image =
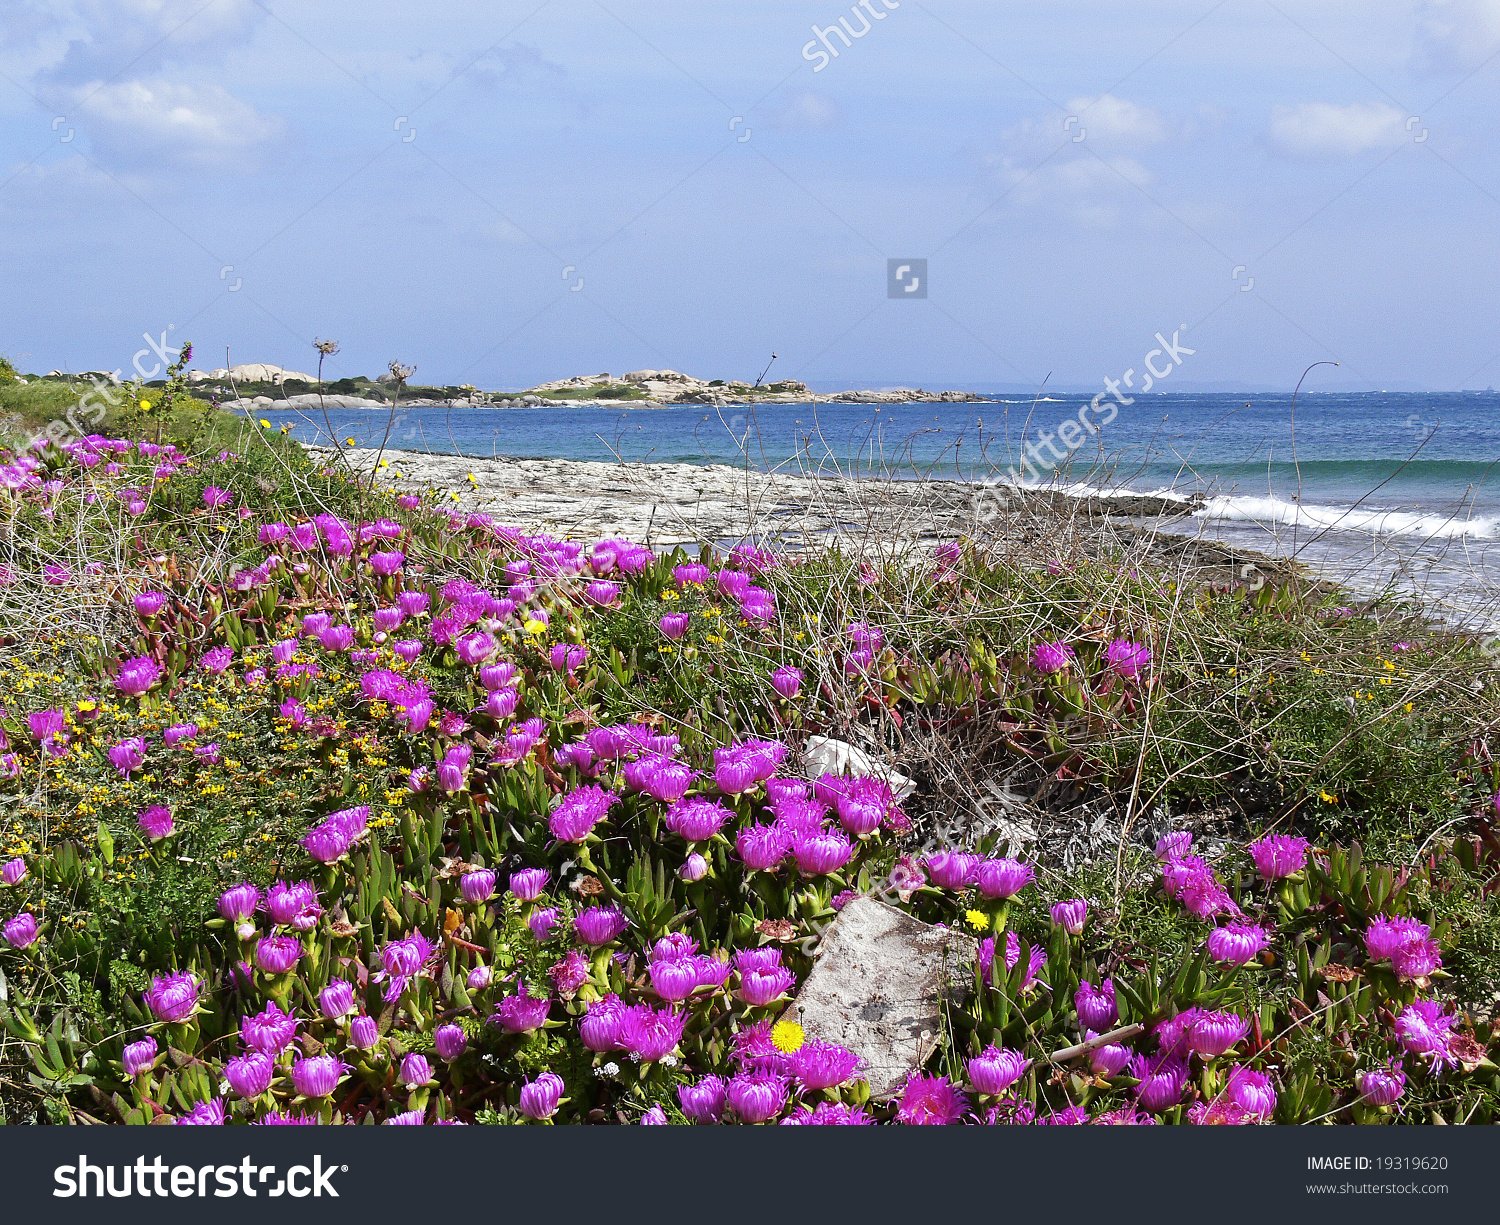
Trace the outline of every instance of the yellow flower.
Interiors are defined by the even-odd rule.
[[[345,439],[346,444],[351,446],[355,445],[355,438],[349,437]]]
[[[1405,704],[1404,710],[1409,713],[1413,710],[1413,703],[1409,702]]]
[[[976,931],[985,931],[989,925],[988,917],[981,911],[971,909],[967,911],[965,917],[970,926]]]
[[[780,1051],[786,1054],[794,1053],[801,1048],[805,1039],[804,1029],[797,1022],[784,1020],[775,1023],[771,1034],[773,1045]]]
[[[1336,803],[1338,798],[1336,795],[1332,795],[1326,792],[1320,790],[1319,795],[1320,799],[1327,803]]]
[[[272,428],[272,423],[267,420],[263,418],[259,420],[259,424],[264,428]]]
[[[526,622],[524,628],[526,633],[534,635],[544,633],[547,628],[546,624],[538,620],[533,619]]]
[[[477,479],[471,471],[467,476],[468,482],[477,484]]]
[[[148,398],[142,398],[139,403],[142,410],[149,410],[152,406],[152,401]]]

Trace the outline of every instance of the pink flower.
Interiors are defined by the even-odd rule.
[[[1306,839],[1283,835],[1267,835],[1249,845],[1248,851],[1260,875],[1269,882],[1291,875],[1303,867],[1310,844]]]
[[[585,841],[596,824],[607,816],[610,807],[620,802],[621,798],[595,785],[578,788],[567,794],[548,817],[549,830],[558,841],[580,843]]]
[[[137,824],[150,840],[157,841],[170,835],[173,830],[173,817],[166,807],[155,805],[147,808],[138,815]]]
[[[967,1096],[944,1077],[911,1073],[902,1091],[896,1116],[900,1123],[908,1125],[950,1125],[958,1122],[970,1106]]]
[[[667,614],[660,619],[660,630],[668,638],[675,641],[681,639],[687,631],[692,616],[688,613]]]
[[[1124,639],[1114,639],[1109,644],[1106,651],[1106,664],[1112,670],[1129,679],[1135,679],[1151,660],[1152,654],[1149,648],[1142,644]]]
[[[542,1027],[550,1009],[550,1000],[543,998],[539,999],[526,994],[519,993],[503,998],[497,1005],[495,1013],[490,1016],[489,1023],[500,1024],[505,1031],[511,1033],[531,1032]]]
[[[106,752],[111,763],[118,771],[121,777],[125,778],[144,764],[146,752],[146,745],[142,737],[130,737],[118,743]]]
[[[1067,667],[1070,661],[1076,657],[1072,647],[1060,641],[1040,644],[1032,650],[1032,661],[1035,667],[1044,674],[1051,674],[1061,671]]]

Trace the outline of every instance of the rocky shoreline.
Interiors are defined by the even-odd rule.
[[[572,538],[628,538],[659,548],[731,545],[749,538],[789,553],[831,544],[859,557],[890,558],[963,538],[998,547],[1090,556],[1123,552],[1210,583],[1240,584],[1247,564],[1268,577],[1305,573],[1300,566],[1194,535],[1196,502],[1135,495],[1077,497],[1053,491],[954,481],[853,478],[821,473],[767,473],[724,465],[576,461],[541,458],[485,458],[391,450],[307,447],[308,452],[363,476],[378,472],[377,485],[412,492],[438,492],[457,509],[493,515],[498,522]]]

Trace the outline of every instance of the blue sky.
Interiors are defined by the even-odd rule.
[[[1092,2],[718,0],[453,0],[420,6],[386,0],[8,0],[0,51],[1,348],[27,370],[128,368],[146,333],[194,341],[201,368],[256,360],[311,370],[318,336],[341,341],[330,375],[378,374],[392,358],[418,367],[417,380],[509,389],[575,373],[669,367],[708,377],[753,379],[775,350],[773,373],[825,387],[859,385],[1103,387],[1183,326],[1188,355],[1164,385],[1288,386],[1315,360],[1309,387],[1452,389],[1500,384],[1500,158],[1500,0]],[[887,299],[887,259],[928,259],[928,298]],[[812,32],[842,19],[859,37],[824,62]]]

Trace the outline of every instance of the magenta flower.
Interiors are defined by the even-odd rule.
[[[738,832],[736,842],[736,852],[748,869],[755,870],[772,870],[778,866],[790,850],[791,839],[786,830],[773,826],[749,825]]]
[[[108,750],[107,755],[111,763],[124,778],[144,764],[146,753],[146,746],[143,738],[137,736],[123,740]]]
[[[225,1105],[220,1099],[196,1104],[188,1115],[176,1119],[176,1125],[219,1126],[224,1125],[225,1113]]]
[[[795,984],[795,977],[790,970],[779,965],[780,950],[751,950],[737,955],[735,961],[740,974],[740,986],[735,994],[745,1003],[755,1007],[767,1006],[784,996]],[[775,952],[776,963],[761,965],[749,959],[747,952]]]
[[[664,754],[647,754],[626,765],[623,774],[627,785],[656,799],[670,803],[681,799],[693,781],[694,770]]]
[[[1449,1052],[1453,1028],[1459,1020],[1459,1016],[1444,1013],[1442,1005],[1434,1001],[1417,1000],[1402,1011],[1395,1021],[1396,1034],[1406,1050],[1439,1063],[1456,1063]]]
[[[200,665],[203,669],[211,674],[216,675],[223,673],[234,659],[234,648],[227,646],[220,646],[204,653],[199,660]]]
[[[353,1018],[350,1023],[350,1040],[357,1049],[368,1050],[377,1045],[380,1037],[377,1023],[373,1017],[362,1014]]]
[[[156,805],[147,808],[138,815],[137,824],[150,840],[156,841],[171,835],[174,825],[172,815],[166,807]]]
[[[771,676],[771,683],[774,690],[784,699],[789,701],[795,698],[799,692],[803,677],[802,671],[794,666],[787,665],[777,669]]]
[[[544,1071],[535,1080],[524,1085],[520,1091],[519,1108],[522,1114],[533,1120],[549,1119],[556,1112],[565,1086],[562,1078],[549,1071]]]
[[[603,999],[590,1004],[585,1015],[579,1023],[581,1041],[590,1050],[601,1053],[617,1048],[624,1015],[626,1008],[612,992]]]
[[[1188,853],[1193,841],[1193,833],[1186,831],[1168,832],[1156,843],[1155,854],[1158,861],[1163,862],[1180,858]]]
[[[997,1096],[1003,1093],[1024,1075],[1032,1063],[1019,1052],[996,1047],[992,1043],[980,1055],[969,1060],[967,1066],[969,1080],[976,1092],[986,1096]]]
[[[550,881],[550,873],[546,868],[521,869],[511,874],[508,884],[508,891],[522,902],[532,901],[541,896]]]
[[[1035,880],[1034,868],[1013,858],[1000,858],[980,861],[975,871],[974,881],[983,897],[990,899],[1007,899]]]
[[[18,950],[28,947],[37,939],[39,928],[35,916],[28,912],[22,912],[6,922],[0,931],[7,945]]]
[[[405,553],[399,551],[374,552],[368,556],[368,563],[372,571],[379,576],[390,576],[399,572],[402,568],[406,559]]]
[[[613,942],[625,929],[628,923],[625,917],[614,905],[590,907],[579,913],[574,920],[574,928],[580,940],[591,946],[598,946]]]
[[[1032,652],[1032,664],[1043,674],[1053,674],[1064,670],[1076,656],[1072,647],[1062,642],[1040,643]]]
[[[352,647],[354,639],[353,629],[346,625],[330,625],[318,634],[319,643],[326,650],[334,652],[346,651]]]
[[[1356,1075],[1356,1083],[1364,1100],[1375,1107],[1387,1107],[1395,1104],[1403,1096],[1406,1076],[1399,1060],[1391,1060],[1387,1065],[1364,1071]]]
[[[197,978],[188,971],[161,976],[153,976],[151,984],[144,996],[146,1007],[158,1021],[175,1023],[185,1021],[196,1011],[199,998],[200,984]]]
[[[175,723],[162,732],[162,739],[168,748],[175,748],[184,741],[188,741],[198,734],[198,723]]]
[[[686,633],[690,623],[691,615],[687,613],[679,613],[675,614],[667,614],[660,619],[660,630],[668,638],[674,641],[681,639]]]
[[[844,1083],[853,1077],[860,1064],[858,1057],[844,1047],[835,1043],[815,1040],[807,1041],[787,1058],[787,1069],[803,1090],[815,1091],[832,1088]]]
[[[598,608],[608,608],[613,606],[619,601],[620,589],[619,584],[606,580],[598,580],[589,583],[584,589],[583,596],[586,603]]]
[[[1243,1066],[1237,1066],[1230,1071],[1224,1090],[1229,1099],[1251,1116],[1262,1122],[1268,1122],[1274,1111],[1277,1098],[1269,1076]]]
[[[709,863],[700,853],[694,852],[688,855],[678,871],[679,878],[686,882],[692,883],[702,879],[709,871]]]
[[[380,953],[383,968],[373,976],[371,981],[387,981],[387,986],[384,995],[386,1002],[396,1002],[411,980],[425,973],[440,951],[438,946],[421,933],[412,933],[406,937],[386,944]]]
[[[1278,880],[1302,869],[1310,844],[1306,839],[1283,835],[1267,835],[1249,845],[1248,851],[1260,875],[1268,881]]]
[[[961,891],[973,883],[980,863],[979,856],[962,852],[950,851],[940,851],[926,858],[925,867],[932,884],[939,888],[955,891]]]
[[[271,936],[260,939],[257,943],[255,951],[255,962],[258,968],[269,974],[280,974],[293,970],[301,958],[303,951],[300,939],[292,936]]]
[[[300,930],[311,930],[321,913],[317,891],[310,883],[300,882],[289,885],[283,882],[275,882],[266,896],[265,902],[267,913],[275,926],[293,926]]]
[[[562,959],[550,968],[549,975],[558,994],[566,998],[572,998],[587,980],[589,972],[589,961],[579,950],[570,950]]]
[[[645,1062],[653,1062],[672,1052],[680,1042],[688,1015],[669,1008],[657,1010],[644,1003],[625,1010],[621,1018],[617,1042],[621,1048]]]
[[[1391,919],[1381,914],[1371,921],[1365,936],[1367,952],[1371,960],[1389,960],[1399,977],[1408,980],[1425,977],[1441,967],[1442,963],[1439,948],[1430,938],[1430,927],[1414,919],[1402,917]]]
[[[1197,1010],[1197,1014],[1185,1031],[1184,1040],[1187,1048],[1205,1059],[1214,1059],[1230,1050],[1247,1035],[1250,1028],[1249,1022],[1235,1013]]]
[[[346,980],[332,979],[318,995],[320,1013],[328,1020],[337,1020],[354,1011],[355,1006],[353,985]]]
[[[140,616],[147,619],[157,616],[165,607],[168,601],[168,596],[164,593],[156,591],[148,591],[136,595],[133,601],[135,609]]]
[[[414,1090],[432,1081],[433,1077],[431,1064],[421,1053],[411,1052],[405,1056],[398,1071],[396,1079],[409,1090]]]
[[[1076,936],[1081,934],[1085,926],[1087,915],[1087,902],[1083,899],[1074,899],[1054,904],[1051,908],[1052,921],[1071,935]]]
[[[1243,966],[1255,960],[1270,943],[1269,936],[1261,926],[1248,924],[1228,924],[1211,932],[1207,939],[1208,951],[1215,961],[1225,964]]]
[[[620,797],[605,791],[596,785],[577,788],[565,796],[548,817],[549,828],[554,837],[560,841],[578,843],[584,842],[596,824],[607,816],[610,807],[620,802]]]
[[[242,1098],[253,1099],[269,1090],[277,1066],[271,1056],[257,1051],[252,1051],[227,1061],[222,1071],[231,1091]]]
[[[457,640],[454,644],[455,651],[463,662],[472,666],[481,664],[491,656],[497,648],[496,640],[488,634],[481,631],[467,635]]]
[[[1114,639],[1108,645],[1106,652],[1106,666],[1127,679],[1136,679],[1149,663],[1152,657],[1150,649],[1143,644],[1124,639]]]
[[[161,667],[150,657],[142,656],[129,660],[122,664],[115,676],[115,686],[129,696],[138,697],[150,690],[162,673]]]
[[[487,869],[477,869],[464,874],[460,879],[460,892],[465,901],[474,904],[483,903],[494,895],[497,876],[495,872]]]
[[[0,882],[7,886],[13,886],[27,875],[27,866],[24,859],[17,857],[5,863],[0,870]]]
[[[62,710],[46,710],[28,714],[28,726],[32,736],[38,740],[44,752],[50,756],[59,757],[64,755],[70,738],[66,730],[66,721]]]
[[[897,1122],[908,1125],[950,1125],[960,1121],[970,1105],[967,1096],[944,1077],[911,1073],[898,1100]]]
[[[152,1071],[158,1051],[158,1045],[154,1039],[147,1037],[126,1046],[122,1053],[122,1062],[126,1076],[134,1077]]]
[[[837,831],[800,833],[794,838],[791,847],[791,853],[801,873],[807,876],[822,875],[837,871],[845,865],[853,855],[853,845],[845,835]]]
[[[727,1101],[726,1084],[720,1076],[709,1075],[692,1084],[682,1084],[677,1087],[678,1100],[684,1115],[696,1124],[717,1124],[722,1117]]]
[[[690,842],[705,841],[718,833],[733,814],[720,803],[701,798],[677,800],[667,812],[663,822],[667,828]]]
[[[537,998],[527,994],[518,993],[503,998],[497,1003],[495,1012],[488,1018],[488,1023],[501,1025],[507,1033],[526,1033],[541,1028],[545,1022],[550,1008],[550,1000],[546,998]]]
[[[1074,1002],[1080,1028],[1101,1033],[1106,1032],[1118,1018],[1114,985],[1111,978],[1105,978],[1097,989],[1088,980],[1081,980],[1075,993]]]
[[[334,1092],[338,1084],[349,1071],[349,1067],[335,1056],[326,1054],[299,1059],[292,1067],[293,1084],[298,1094],[304,1097],[326,1097]]]
[[[1188,1070],[1185,1063],[1173,1057],[1149,1059],[1138,1055],[1131,1063],[1131,1074],[1140,1081],[1135,1090],[1140,1108],[1152,1113],[1160,1113],[1180,1103],[1187,1080]]]
[[[434,1033],[435,1050],[441,1059],[451,1062],[461,1056],[467,1047],[467,1039],[461,1027],[455,1024],[445,1024],[437,1028]]]
[[[743,1073],[729,1081],[725,1089],[725,1100],[740,1121],[747,1124],[763,1123],[779,1114],[787,1100],[787,1083],[784,1077],[770,1070]]]
[[[1107,1044],[1094,1048],[1089,1055],[1090,1069],[1098,1076],[1108,1079],[1118,1075],[1130,1063],[1133,1053],[1127,1045]],[[1098,1036],[1092,1031],[1085,1031],[1085,1040]]]

